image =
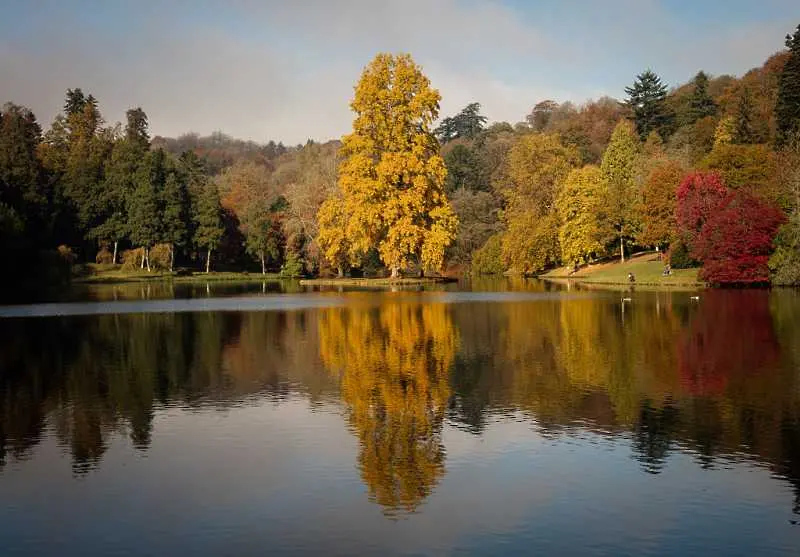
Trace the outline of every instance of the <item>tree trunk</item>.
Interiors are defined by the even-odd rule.
[[[394,278],[399,278],[400,274],[400,271],[398,266],[392,266],[391,271],[391,278],[396,279]]]
[[[621,263],[625,263],[624,243],[624,241],[622,235],[620,237]]]
[[[144,269],[145,265],[145,248],[141,248],[143,249],[141,262],[140,267],[140,269]]]
[[[118,245],[118,241],[114,241],[114,247],[112,259],[112,264],[116,266],[117,257]]]
[[[263,252],[261,252],[260,255],[261,267],[262,271],[262,275],[264,275],[266,274],[265,269],[265,257]]]
[[[339,265],[337,268],[337,277],[340,278],[344,278],[344,270],[343,266]]]
[[[174,244],[170,243],[169,245],[170,249],[170,261],[169,270],[171,274],[173,272],[174,264]]]
[[[147,271],[150,272],[151,270],[150,262],[149,258],[149,254],[150,248],[145,248],[145,255]]]
[[[209,247],[207,255],[206,268],[206,273],[207,275],[210,271],[210,261],[212,253],[212,249],[210,248]]]

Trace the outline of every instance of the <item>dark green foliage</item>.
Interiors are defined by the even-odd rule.
[[[674,117],[666,104],[667,88],[656,74],[649,69],[637,76],[633,85],[624,89],[629,98],[624,102],[631,112],[636,129],[643,142],[652,130],[657,130],[664,140],[669,135]]]
[[[125,139],[140,149],[145,150],[149,147],[150,139],[148,129],[148,119],[146,113],[139,107],[133,109],[129,109],[126,113],[126,118],[127,122],[125,132]]]
[[[701,70],[696,76],[694,80],[694,90],[690,98],[687,116],[688,118],[688,123],[692,124],[703,118],[716,115],[717,110],[717,106],[708,91],[708,76]]]
[[[793,134],[800,131],[800,24],[792,35],[786,35],[786,46],[789,51],[789,57],[779,78],[778,96],[775,110],[777,122],[777,145],[785,145]]]
[[[149,248],[159,241],[161,235],[160,208],[160,196],[165,180],[163,151],[159,152],[149,153],[136,173],[134,189],[128,201],[128,229],[131,241],[134,245]]]
[[[757,135],[754,129],[754,109],[751,92],[745,87],[741,92],[738,100],[736,112],[734,142],[738,144],[750,144],[759,143]]]
[[[462,144],[454,145],[452,150],[447,153],[444,158],[448,173],[445,186],[447,192],[452,193],[460,189],[464,189],[470,191],[487,190],[487,185],[482,175],[480,160],[477,158],[472,149]]]
[[[443,119],[439,127],[434,132],[443,144],[458,138],[474,138],[483,130],[488,118],[484,116],[480,115],[480,104],[476,102],[468,105],[460,112],[455,116]]]
[[[769,261],[769,266],[772,273],[772,283],[781,286],[800,286],[800,211],[793,215],[791,219],[780,228],[775,240],[775,251]]]
[[[303,262],[297,254],[290,252],[287,255],[283,265],[282,265],[280,273],[282,277],[291,278],[299,277],[303,275]]]
[[[669,258],[670,266],[674,269],[686,269],[698,266],[698,262],[692,259],[688,249],[684,242],[677,240],[670,245]]]
[[[223,235],[222,211],[218,190],[215,183],[206,182],[201,185],[194,211],[193,218],[196,225],[194,237],[195,244],[199,247],[209,250],[215,250],[219,245]]]

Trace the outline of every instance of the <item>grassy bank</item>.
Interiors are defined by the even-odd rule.
[[[226,281],[233,282],[243,282],[247,281],[260,282],[267,280],[281,280],[280,274],[272,273],[265,274],[241,272],[212,272],[207,274],[202,272],[183,274],[175,272],[136,270],[122,270],[120,266],[90,264],[81,267],[73,280],[74,283],[85,284],[100,284],[133,283],[161,281],[169,281],[185,283],[201,283]]]
[[[544,279],[568,279],[582,282],[600,284],[625,285],[629,284],[628,274],[632,273],[635,277],[635,284],[646,286],[703,286],[698,277],[699,269],[673,269],[671,275],[663,276],[664,264],[655,253],[648,253],[634,257],[624,263],[618,261],[601,263],[584,267],[577,272],[570,274],[571,268],[558,268],[539,276]]]

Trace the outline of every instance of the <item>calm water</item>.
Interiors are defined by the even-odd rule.
[[[461,555],[557,554],[562,555],[797,555],[800,547],[800,410],[800,295],[795,291],[729,291],[679,292],[615,292],[578,290],[532,282],[419,292],[305,292],[294,286],[106,287],[79,292],[64,304],[0,307],[0,554],[5,555]]]

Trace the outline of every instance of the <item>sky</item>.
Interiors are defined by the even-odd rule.
[[[624,98],[624,90],[643,69],[652,68],[670,87],[687,81],[701,69],[712,74],[740,75],[783,47],[784,37],[800,23],[800,0],[335,0],[69,0],[0,0],[0,103],[10,101],[30,107],[46,128],[62,107],[66,88],[79,87],[96,97],[107,122],[123,121],[125,110],[140,105],[149,116],[152,135],[174,136],[190,131],[206,135],[214,131],[264,143],[271,139],[289,144],[335,138],[349,131],[353,116],[348,106],[361,71],[378,52],[409,52],[442,95],[441,116],[452,115],[471,102],[479,102],[490,121],[521,122],[537,102],[547,99],[580,103],[603,95]]]

